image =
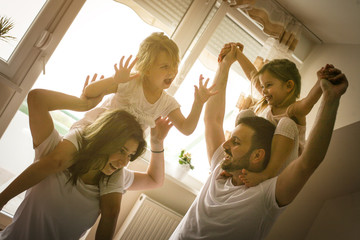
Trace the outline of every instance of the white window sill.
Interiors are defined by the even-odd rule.
[[[191,170],[183,177],[180,179],[175,176],[178,174],[174,173],[179,170],[177,167],[178,165],[166,160],[166,157],[165,159],[165,175],[167,179],[171,181],[190,192],[196,195],[198,194],[204,183],[199,180],[195,178],[189,174]],[[138,159],[142,161],[147,165],[149,164],[150,155],[150,151],[148,150],[147,149],[143,156],[142,156]]]
[[[9,214],[3,211],[0,211],[0,230],[2,230],[12,222],[12,216]]]

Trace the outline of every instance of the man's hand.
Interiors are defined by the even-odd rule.
[[[124,58],[124,56],[123,55],[119,63],[119,68],[118,68],[116,63],[114,66],[115,72],[114,79],[116,83],[124,83],[134,79],[138,77],[140,75],[138,74],[130,75],[131,71],[138,59],[136,58],[130,63],[130,61],[132,57],[132,55],[130,55],[127,59],[124,65],[124,62],[123,64]]]
[[[332,64],[326,64],[326,66],[321,68],[317,73],[318,79],[318,80],[323,79],[327,79],[332,78],[338,75],[339,74],[341,74],[341,72],[340,70],[335,68]]]
[[[320,83],[323,93],[325,97],[335,98],[339,98],[346,92],[348,85],[348,81],[345,75],[339,70],[335,68],[334,68],[333,72],[334,72],[338,73],[334,76],[326,79],[322,79]]]

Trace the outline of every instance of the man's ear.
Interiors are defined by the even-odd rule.
[[[253,164],[257,164],[261,163],[261,165],[265,157],[265,150],[263,149],[256,149],[252,152],[251,159],[251,160]]]
[[[295,84],[293,80],[288,80],[286,83],[286,87],[289,93],[290,92],[294,89]]]

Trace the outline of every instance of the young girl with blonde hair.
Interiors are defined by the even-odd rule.
[[[175,42],[162,33],[153,33],[142,42],[135,60],[131,62],[131,55],[124,63],[124,57],[121,58],[119,65],[115,64],[115,74],[111,77],[106,78],[95,82],[89,85],[85,90],[86,97],[97,97],[100,95],[114,94],[99,107],[85,114],[84,118],[74,125],[75,127],[92,121],[96,118],[98,114],[106,109],[118,108],[126,110],[138,118],[144,129],[154,126],[154,121],[160,116],[168,116],[176,128],[185,135],[189,135],[195,130],[204,104],[215,93],[210,91],[213,87],[207,88],[208,78],[203,85],[203,77],[200,76],[199,83],[199,87],[195,86],[195,96],[191,111],[186,119],[181,112],[180,106],[175,99],[164,91],[169,88],[174,80],[178,71],[179,57],[179,50]],[[135,74],[130,72],[134,66]]]

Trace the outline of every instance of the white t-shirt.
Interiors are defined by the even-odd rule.
[[[233,186],[231,178],[223,179],[218,177],[222,171],[220,162],[221,163],[225,156],[221,145],[216,151],[212,159],[212,166],[214,167],[211,174],[195,200],[170,238],[171,240],[184,239],[224,239],[228,240],[233,239],[262,239],[266,236],[277,217],[285,208],[279,208],[275,198],[276,177],[263,182],[255,187],[247,188],[244,186]]]
[[[281,119],[285,117],[289,117],[288,111],[289,112],[293,105],[290,105],[284,114],[274,115],[273,114],[270,106],[268,106],[258,115],[261,117],[263,117],[267,119],[274,124],[277,125],[280,120]],[[306,125],[302,125],[298,124],[295,123],[297,127],[298,131],[299,145],[298,154],[299,156],[302,152],[304,148],[305,143],[305,139]]]
[[[176,99],[168,94],[164,90],[158,100],[153,104],[152,104],[147,101],[143,91],[142,81],[138,80],[118,84],[117,92],[109,97],[101,106],[93,109],[89,111],[85,114],[84,118],[75,123],[71,128],[78,127],[82,127],[87,124],[94,122],[97,117],[106,110],[117,109],[122,109],[130,113],[135,116],[138,121],[141,125],[144,130],[150,127],[154,127],[156,119],[161,116],[168,116],[169,113],[178,108],[180,108],[180,104],[176,100]]]
[[[180,108],[180,105],[175,98],[163,91],[159,99],[153,104],[152,104],[147,101],[143,91],[142,81],[138,80],[118,84],[117,92],[107,99],[101,106],[88,111],[82,119],[73,124],[70,131],[80,128],[81,129],[85,126],[95,121],[100,114],[107,110],[118,109],[122,109],[135,116],[138,122],[139,122],[143,129],[147,131],[145,135],[149,135],[149,127],[154,127],[156,119],[161,116],[166,116],[177,108]],[[101,182],[100,187],[101,195],[113,192],[120,192],[124,193],[123,189],[127,189],[122,184],[128,181],[124,178],[132,177],[131,183],[134,177],[133,173],[128,175],[124,174],[124,170],[119,170],[110,177],[109,183],[106,178]],[[119,181],[119,179],[124,179],[123,181]],[[74,141],[74,145],[77,146]]]
[[[12,222],[7,228],[0,232],[0,239],[43,240],[64,240],[79,239],[89,228],[93,226],[100,213],[99,204],[100,191],[98,186],[85,184],[80,178],[75,186],[68,182],[70,175],[69,171],[65,171],[49,176],[33,187],[26,192],[25,198],[18,208],[15,214]],[[51,151],[60,142],[61,137],[55,129],[49,137],[35,149],[35,160]],[[124,188],[131,186],[133,177],[124,177],[125,181]],[[66,139],[76,139],[76,132],[72,132],[66,136]],[[124,170],[124,176],[132,175],[128,170]]]

